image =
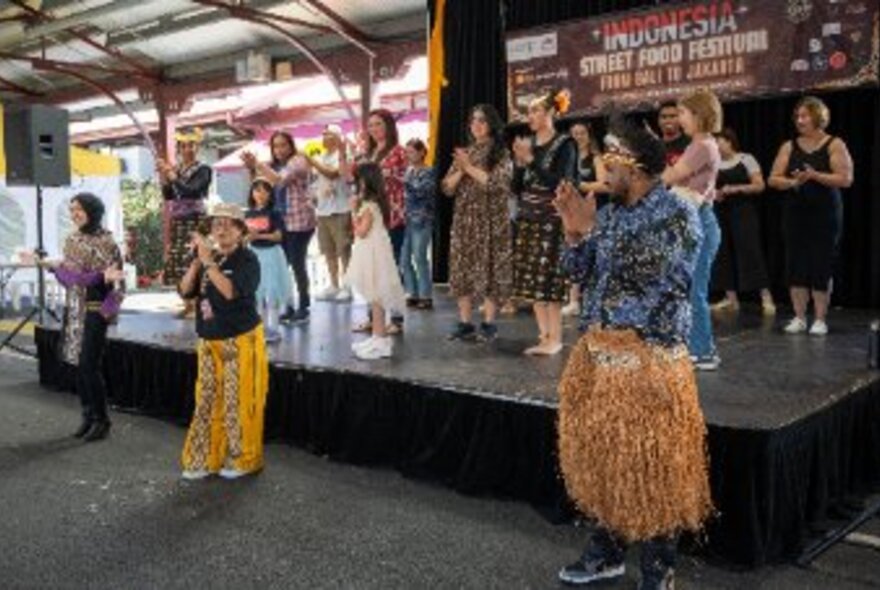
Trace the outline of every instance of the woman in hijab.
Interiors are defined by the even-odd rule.
[[[108,325],[117,319],[123,296],[122,281],[123,277],[121,253],[110,232],[102,227],[104,205],[98,197],[90,193],[81,193],[71,199],[69,208],[71,218],[77,229],[65,241],[62,261],[41,260],[39,264],[52,272],[60,284],[66,288],[66,299],[62,330],[61,355],[63,362],[76,367],[76,388],[81,400],[83,420],[73,436],[89,442],[105,438],[109,434],[110,426],[106,400],[106,389],[102,374],[102,360]]]

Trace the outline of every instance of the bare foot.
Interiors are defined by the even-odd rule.
[[[561,342],[553,342],[544,338],[540,344],[529,348],[524,351],[524,354],[531,356],[553,356],[561,352],[563,346]]]

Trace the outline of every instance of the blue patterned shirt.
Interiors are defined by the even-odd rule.
[[[433,167],[413,168],[409,167],[404,177],[405,205],[405,214],[406,224],[416,227],[422,227],[433,223],[435,213],[436,174]]]
[[[686,342],[691,325],[690,286],[697,257],[701,232],[698,215],[694,206],[673,195],[660,184],[630,208],[614,201],[599,211],[594,229],[589,237],[563,254],[562,265],[573,281],[581,284],[583,295],[581,330],[597,325],[607,329],[633,329],[648,343],[673,346]]]

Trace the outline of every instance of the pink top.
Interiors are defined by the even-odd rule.
[[[686,164],[691,173],[676,184],[698,193],[703,196],[704,201],[708,203],[713,202],[716,196],[716,181],[721,162],[721,156],[715,139],[711,137],[700,139],[693,139],[678,161]]]

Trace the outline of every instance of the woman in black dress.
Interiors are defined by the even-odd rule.
[[[578,152],[577,163],[577,190],[584,195],[593,194],[599,208],[607,204],[609,197],[609,192],[605,177],[606,173],[604,164],[601,159],[602,155],[595,137],[593,135],[591,125],[585,121],[577,121],[570,127],[569,132],[577,147]],[[580,289],[577,284],[572,284],[569,294],[569,301],[562,310],[563,317],[577,317],[580,313],[580,302],[581,296]]]
[[[785,203],[784,230],[788,279],[795,316],[785,327],[785,333],[795,334],[807,331],[807,309],[812,296],[815,314],[814,324],[809,328],[810,335],[823,336],[829,331],[826,321],[832,287],[833,272],[836,253],[842,231],[843,207],[841,189],[851,186],[853,179],[853,163],[846,144],[839,138],[830,135],[825,131],[830,121],[830,111],[819,98],[808,96],[800,100],[794,109],[794,122],[798,132],[798,137],[782,145],[774,162],[769,181],[771,188],[790,192]]]
[[[766,315],[774,315],[776,310],[769,288],[769,281],[760,236],[760,222],[756,199],[766,188],[760,165],[751,154],[741,152],[737,136],[732,129],[726,128],[715,136],[721,157],[721,163],[716,182],[716,212],[721,230],[721,244],[714,264],[712,282],[713,290],[725,291],[726,297],[712,308],[718,311],[737,311],[739,307],[738,293],[760,291],[763,311]]]

